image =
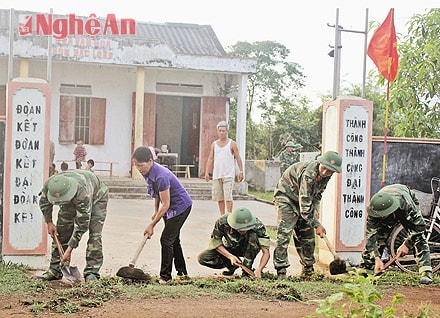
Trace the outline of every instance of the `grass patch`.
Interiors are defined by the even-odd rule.
[[[0,294],[7,295],[13,293],[22,293],[26,291],[28,287],[26,283],[29,279],[26,273],[30,269],[26,266],[22,265],[18,265],[10,263],[0,262]]]
[[[135,282],[117,277],[104,276],[99,281],[79,284],[73,286],[59,282],[46,282],[30,278],[29,267],[0,263],[0,296],[27,300],[21,301],[32,313],[39,314],[59,313],[68,314],[77,313],[88,307],[99,307],[114,299],[126,299],[135,301],[139,299],[178,298],[194,298],[207,296],[218,299],[225,299],[237,296],[247,298],[286,301],[298,301],[318,304],[318,300],[322,300],[337,294],[347,290],[347,278],[329,278],[320,273],[314,273],[309,279],[305,280],[295,276],[281,281],[274,274],[264,273],[262,279],[254,280],[243,278],[218,276],[212,277],[196,277],[183,280],[173,280],[166,286],[159,285],[154,279],[146,282]],[[377,290],[377,294],[391,294],[394,288],[405,286],[420,286],[418,282],[419,276],[407,274],[397,270],[389,270],[378,278],[370,277],[371,283]],[[332,311],[333,302],[328,301],[319,303],[325,310]],[[440,277],[434,272],[434,286],[440,286]],[[354,290],[363,290],[355,286]]]
[[[258,191],[253,188],[248,187],[248,193],[258,199],[263,200],[269,202],[273,202],[273,195],[274,195],[273,191],[269,192],[266,192]]]

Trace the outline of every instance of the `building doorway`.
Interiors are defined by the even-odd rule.
[[[199,152],[200,130],[200,120],[201,98],[197,97],[169,96],[158,95],[156,101],[156,137],[155,144],[158,149],[163,145],[167,145],[170,153],[178,153],[178,160],[180,164],[195,165],[191,172],[191,176],[199,176]]]

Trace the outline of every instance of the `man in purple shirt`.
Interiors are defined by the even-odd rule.
[[[162,217],[165,223],[161,236],[161,266],[159,284],[165,284],[171,280],[172,265],[173,259],[178,276],[182,276],[187,275],[186,265],[180,241],[180,231],[190,212],[192,207],[192,201],[188,193],[175,175],[169,170],[158,164],[153,161],[153,155],[150,149],[146,147],[138,147],[134,152],[132,157],[134,164],[138,170],[145,178],[149,195],[154,199],[154,212],[150,220],[152,220],[145,230],[144,235],[151,237],[154,233],[154,227],[158,223]]]

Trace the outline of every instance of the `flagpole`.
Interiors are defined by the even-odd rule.
[[[398,64],[397,43],[396,34],[394,24],[394,8],[391,8],[384,22],[378,27],[370,41],[368,48],[367,53],[376,65],[379,71],[387,81],[385,118],[384,129],[383,159],[382,168],[382,177],[381,184],[383,188],[385,185],[385,177],[387,157],[387,142],[389,113],[389,105],[390,83],[396,78]]]
[[[391,72],[391,68],[393,61],[392,54],[394,42],[389,40],[389,45],[388,50],[389,48],[387,63],[387,79],[386,102],[385,116],[384,135],[384,153],[383,157],[382,178],[382,187],[386,186],[385,185],[385,173],[386,169],[387,149],[388,122],[389,106],[389,96],[390,86]],[[393,31],[395,37],[394,22],[394,9],[390,9],[390,13],[392,14],[393,23],[390,26],[390,31],[391,39],[393,36]]]
[[[390,79],[390,71],[388,74],[387,86],[386,97],[385,121],[384,130],[384,144],[383,154],[382,175],[382,187],[386,186],[385,185],[385,173],[386,169],[387,149],[387,144],[388,124],[389,103],[389,99]],[[389,69],[391,66],[391,60],[390,58],[389,65]]]

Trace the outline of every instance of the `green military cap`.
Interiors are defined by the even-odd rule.
[[[342,158],[337,152],[333,151],[328,151],[323,154],[317,157],[317,160],[327,168],[335,172],[340,173],[342,170],[341,166],[342,162]]]
[[[76,193],[78,186],[78,182],[73,178],[67,177],[62,174],[58,174],[60,175],[56,175],[49,179],[47,187],[48,189],[47,195],[49,202],[56,205],[61,203],[70,201]]]
[[[381,193],[377,193],[371,198],[369,206],[367,208],[368,215],[377,218],[381,217],[385,217],[396,211],[399,206],[399,202],[397,198],[388,193]]]
[[[293,146],[294,148],[294,150],[298,150],[303,148],[304,147],[300,144],[298,143]]]
[[[288,141],[285,146],[286,147],[295,147],[295,145],[293,141]]]
[[[228,223],[233,229],[238,230],[249,230],[253,228],[256,223],[256,219],[252,214],[249,209],[242,207],[234,209],[234,210],[227,218]]]

